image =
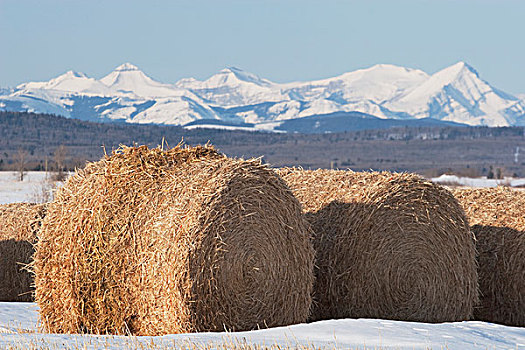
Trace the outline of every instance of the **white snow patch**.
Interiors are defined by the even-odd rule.
[[[234,343],[250,343],[264,345],[272,345],[276,344],[286,347],[310,346],[343,349],[355,348],[360,349],[429,349],[472,350],[501,349],[516,350],[525,346],[525,328],[503,326],[484,322],[462,322],[431,324],[373,319],[350,319],[332,320],[254,331],[230,333],[202,333],[182,334],[153,337],[100,336],[49,334],[38,333],[38,309],[35,303],[10,303],[0,302],[0,347],[5,348],[14,345],[22,346],[26,345],[64,348],[111,349],[145,348],[162,345],[175,347],[192,342],[201,344]]]
[[[200,124],[184,126],[184,128],[189,130],[198,129],[209,129],[226,130],[235,131],[233,130],[257,132],[258,131],[268,131],[276,133],[284,133],[284,131],[278,130],[273,129],[281,124],[279,123],[264,123],[262,124],[256,124],[252,127],[253,126],[241,126],[229,125],[207,124]]]
[[[454,175],[443,174],[443,175],[431,179],[432,182],[446,185],[447,184],[453,184],[462,186],[473,187],[485,187],[483,188],[492,187],[505,186],[516,187],[520,187],[525,186],[525,178],[518,178],[506,177],[502,179],[487,179],[487,177],[472,178],[466,177],[461,177]]]
[[[24,181],[18,181],[17,177],[17,173],[9,171],[0,171],[0,204],[4,204],[16,202],[30,202],[34,201],[34,195],[38,192],[46,178],[46,172],[27,172],[24,177]]]

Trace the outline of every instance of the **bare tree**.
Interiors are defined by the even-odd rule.
[[[51,179],[46,178],[41,181],[39,186],[35,188],[32,194],[31,198],[32,202],[39,203],[46,203],[51,201],[57,188],[57,183]]]
[[[27,151],[21,148],[20,147],[15,155],[15,168],[18,180],[22,182],[27,171],[26,166],[27,168],[27,163],[28,153]]]
[[[54,153],[55,169],[54,173],[53,178],[55,181],[61,181],[65,180],[66,176],[65,165],[65,161],[68,151],[66,146],[62,145],[60,145],[55,151]]]
[[[496,167],[496,178],[499,179],[503,179],[503,176],[502,169],[498,167],[497,169]]]

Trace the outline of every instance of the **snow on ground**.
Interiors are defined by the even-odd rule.
[[[53,348],[110,349],[147,348],[188,344],[190,341],[198,344],[238,343],[249,343],[265,345],[280,345],[284,347],[309,346],[343,349],[415,349],[462,349],[510,349],[514,350],[525,349],[525,328],[503,326],[484,322],[461,322],[436,324],[370,319],[351,319],[333,320],[247,332],[227,333],[199,333],[170,335],[158,337],[136,337],[46,334],[38,333],[38,310],[35,303],[12,303],[0,302],[0,348],[6,348],[13,345],[21,346],[43,346]]]
[[[27,172],[24,177],[24,181],[18,181],[16,172],[6,172],[0,172],[0,204],[3,204],[17,202],[34,202],[37,195],[41,189],[46,178],[46,172]]]
[[[432,182],[441,184],[446,185],[455,185],[471,187],[495,187],[503,185],[513,187],[521,187],[525,186],[525,178],[514,178],[506,177],[503,179],[488,179],[485,177],[474,178],[464,177],[459,177],[455,175],[450,175],[444,174],[439,177],[433,178],[431,180]]]
[[[196,124],[192,125],[184,126],[184,128],[190,130],[202,128],[212,129],[227,130],[233,130],[256,131],[265,131],[277,133],[286,133],[285,131],[273,129],[277,127],[282,123],[280,122],[268,122],[266,123],[260,123],[249,127],[245,126],[224,125],[216,124]]]
[[[208,344],[245,342],[266,345],[278,344],[284,346],[310,345],[341,349],[353,348],[358,349],[404,349],[510,349],[514,350],[525,349],[525,328],[509,327],[483,322],[463,322],[434,324],[368,319],[350,319],[325,321],[249,332],[229,333],[207,333],[172,335],[160,337],[128,337],[44,334],[38,332],[38,315],[36,303],[0,303],[0,349],[12,346],[23,348],[42,348],[60,349],[64,348],[79,349],[136,349],[140,348],[149,349],[160,347],[177,345],[182,346],[190,341],[200,344]],[[0,172],[0,204],[5,203],[25,201],[33,201],[36,193],[41,189],[46,176],[44,172],[29,172],[23,182],[17,181],[13,172]],[[442,176],[438,179],[454,182],[469,186],[480,186],[497,185],[496,180],[474,179],[468,183],[462,183],[464,178],[447,178]]]
[[[17,174],[14,172],[0,172],[0,204],[19,202],[34,202],[36,198],[42,191],[46,178],[45,172],[27,172],[23,182],[17,181]],[[447,175],[445,174],[438,177],[430,179],[434,182],[445,185],[452,184],[471,187],[495,187],[502,185],[514,187],[525,186],[525,178],[486,179],[486,177],[476,178],[459,177],[454,175]]]

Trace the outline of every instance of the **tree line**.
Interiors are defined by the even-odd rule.
[[[119,123],[96,123],[45,114],[10,112],[0,112],[0,170],[16,170],[23,162],[25,170],[42,170],[61,169],[66,172],[83,166],[86,161],[97,160],[120,145],[145,144],[153,148],[165,140],[171,147],[182,141],[191,145],[211,143],[230,156],[251,157],[265,156],[264,160],[279,166],[325,167],[350,166],[357,169],[416,170],[431,167],[438,169],[446,167],[459,154],[464,153],[464,158],[456,161],[470,164],[470,169],[488,169],[489,165],[513,167],[512,172],[521,172],[522,164],[513,164],[513,158],[506,164],[497,164],[503,150],[508,153],[520,145],[525,148],[524,127],[505,127],[499,128],[477,127],[409,127],[324,134],[282,134],[265,132],[231,131],[211,129],[199,129],[189,130],[176,126],[146,125]],[[426,159],[431,152],[435,152],[435,159]],[[444,158],[438,161],[436,157]]]

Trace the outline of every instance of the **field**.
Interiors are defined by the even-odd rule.
[[[23,182],[17,180],[17,173],[12,171],[0,171],[0,204],[4,204],[16,202],[38,202],[42,201],[43,191],[49,191],[53,183],[47,180],[50,176],[42,171],[30,171],[26,173]],[[522,188],[525,184],[525,178],[515,178],[503,180],[461,177],[445,175],[440,177],[432,178],[432,181],[438,183],[445,185],[473,186],[478,187],[494,187],[499,184],[503,184]]]
[[[37,308],[34,303],[0,303],[0,348],[28,349],[159,349],[176,348],[199,349],[223,349],[227,348],[250,349],[246,344],[255,344],[264,348],[274,346],[275,349],[430,349],[438,350],[443,349],[457,350],[470,349],[502,349],[515,350],[525,348],[525,328],[509,327],[482,322],[464,322],[435,324],[369,319],[354,319],[332,320],[249,332],[227,333],[204,333],[169,335],[160,337],[93,336],[83,335],[63,335],[38,333],[38,319]]]
[[[173,348],[206,349],[213,348],[220,349],[231,348],[244,349],[272,347],[276,349],[298,348],[303,349],[325,348],[331,349],[525,349],[525,328],[511,327],[482,322],[462,322],[435,324],[372,319],[352,319],[332,320],[249,332],[227,333],[202,333],[171,335],[159,337],[130,337],[46,334],[39,333],[37,307],[35,303],[0,303],[0,347],[10,349],[158,349]],[[45,179],[45,174],[40,172],[27,172],[24,182],[18,182],[12,172],[0,172],[0,204],[18,201],[32,201],[39,192]]]
[[[0,204],[4,204],[16,202],[35,202],[42,188],[46,183],[46,172],[28,172],[24,178],[24,181],[18,181],[16,172],[0,172]]]

